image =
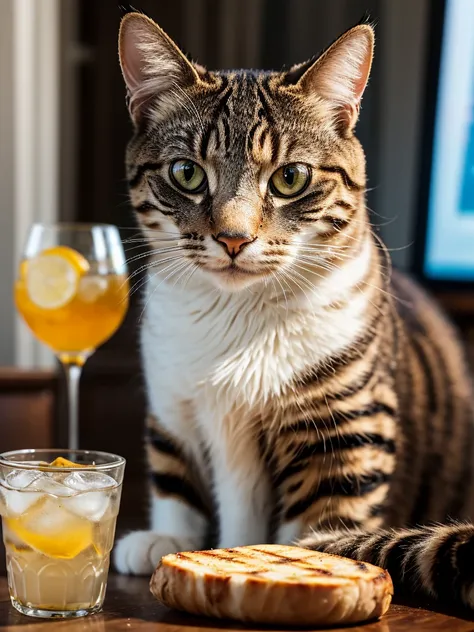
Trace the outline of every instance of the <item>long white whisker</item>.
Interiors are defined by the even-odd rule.
[[[177,245],[175,246],[168,246],[147,251],[148,252],[138,254],[131,257],[125,261],[129,264],[135,261],[142,259],[146,257],[150,257],[162,254],[166,254],[171,252],[175,252],[183,249],[182,246]]]
[[[297,255],[296,260],[304,263],[311,266],[322,269],[328,269],[328,261],[320,258],[313,257],[302,255]],[[339,266],[331,263],[331,269],[334,270],[339,269]],[[343,261],[342,259],[337,261]]]
[[[136,281],[130,289],[129,294],[130,298],[132,296],[142,288],[146,284],[148,280],[147,276]]]
[[[278,284],[279,284],[282,291],[286,306],[286,312],[288,313],[289,308],[286,293],[280,280],[278,274],[274,274],[273,276],[272,274],[272,280],[275,279]]]
[[[287,281],[286,278],[286,274],[283,274],[283,270],[281,270],[277,273],[276,273],[275,277],[281,285],[282,281],[286,286],[291,294],[295,297],[296,297],[295,291]],[[285,295],[285,300],[287,300],[286,297],[286,292]],[[288,301],[287,303],[287,311],[288,309]]]
[[[144,274],[143,278],[138,279],[133,285],[129,292],[130,297],[131,296],[138,292],[142,287],[146,285],[149,279],[149,274]],[[159,275],[160,271],[161,270],[157,270],[155,274],[153,276]],[[151,266],[149,270],[157,267],[159,266]]]
[[[170,236],[174,237],[179,238],[181,235],[175,231],[167,231],[157,228],[149,228],[141,227],[135,230],[134,234],[128,235],[126,236],[125,240],[130,239],[142,237],[141,238],[149,237],[147,236],[151,235],[160,235]]]
[[[173,286],[176,286],[179,281],[183,276],[192,266],[193,265],[192,262],[188,261],[186,261],[183,269],[179,276],[176,278],[173,284]]]
[[[183,255],[175,255],[172,257],[166,257],[165,259],[155,260],[149,262],[141,266],[135,271],[128,275],[128,279],[129,281],[136,276],[142,272],[146,270],[156,266],[162,263],[173,260],[174,258],[178,258]]]
[[[150,245],[150,243],[171,243],[180,241],[180,238],[158,238],[160,237],[151,239],[152,238],[140,239],[141,240],[136,239],[132,241],[122,241],[123,244],[138,244],[123,249],[127,251],[127,252],[146,245]]]
[[[286,270],[282,270],[281,273],[293,283],[301,290],[308,301],[309,302],[311,301],[310,300],[304,289],[299,283],[292,275],[296,275],[303,276],[293,270],[292,271],[293,274],[288,274],[290,273]],[[313,288],[308,288],[311,289]]]
[[[147,241],[139,243],[136,245],[128,247],[124,247],[124,252],[128,253],[134,250],[142,249],[147,248],[149,249],[150,245],[150,241],[148,239]],[[177,240],[168,240],[172,242]],[[166,246],[162,246],[165,247],[171,247],[168,245]],[[159,240],[160,242],[164,240]],[[147,251],[150,252],[150,250]]]
[[[154,294],[157,290],[176,270],[181,269],[182,261],[172,263],[163,270],[159,271],[155,274],[153,278],[156,278],[157,275],[171,268],[171,271],[159,284],[155,286],[151,294],[148,298],[138,318],[138,322],[140,322],[147,307]]]
[[[316,255],[318,254],[326,256],[328,255],[333,256],[344,258],[353,258],[353,252],[349,251],[339,250],[339,251],[333,248],[329,248],[325,250],[318,248],[303,247],[296,249],[299,251],[304,253]]]
[[[167,231],[160,228],[148,228],[144,227],[133,228],[117,227],[120,231],[129,230],[134,230],[135,234],[125,239],[132,239],[135,237],[142,237],[148,234],[154,235],[156,234],[160,234],[176,236],[176,238],[180,237],[179,233],[175,231]]]
[[[318,294],[318,289],[316,285],[312,282],[305,276],[296,270],[292,269],[291,272],[299,278],[300,278],[302,282],[304,282],[306,286],[310,291],[315,293]],[[302,266],[295,265],[295,267],[299,267],[300,269],[304,269],[300,267]]]
[[[187,278],[186,279],[183,285],[183,289],[185,289],[188,283],[194,274],[199,268],[199,266],[192,262],[191,261],[191,265],[192,269],[191,272]]]
[[[319,274],[314,270],[312,270],[301,265],[302,264],[293,263],[293,266],[303,270],[310,273],[311,274],[313,274],[319,278],[323,279],[325,278],[323,275]]]
[[[304,263],[308,267],[304,268],[306,271],[321,277],[322,278],[326,278],[318,273],[312,268],[319,268],[320,270],[324,270],[331,273],[332,272],[340,270],[340,266],[334,264],[330,264],[326,261],[322,260],[317,260],[316,262],[310,259],[304,259],[300,256],[296,257],[296,261]]]

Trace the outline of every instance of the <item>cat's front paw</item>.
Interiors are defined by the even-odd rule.
[[[170,554],[188,550],[194,550],[199,548],[199,544],[194,538],[177,538],[148,531],[137,531],[129,534],[119,540],[115,547],[113,557],[116,570],[122,574],[145,575],[151,575],[163,556]]]

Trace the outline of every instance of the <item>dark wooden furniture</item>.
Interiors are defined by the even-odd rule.
[[[251,625],[245,626],[202,618],[193,617],[168,610],[155,601],[149,592],[147,579],[123,577],[111,575],[103,613],[83,619],[51,622],[27,618],[14,611],[10,604],[5,577],[0,579],[0,629],[4,631],[17,632],[42,632],[43,630],[77,632],[137,631],[142,632],[207,632],[245,629],[253,631],[266,628]],[[433,632],[449,630],[451,632],[473,632],[474,626],[473,619],[435,613],[424,609],[393,605],[387,614],[379,621],[364,625],[344,628],[332,628],[341,632],[405,632],[415,630],[419,632]]]
[[[55,443],[56,427],[56,411],[58,378],[56,371],[26,371],[18,369],[0,367],[0,452],[31,447],[40,448],[49,448]]]

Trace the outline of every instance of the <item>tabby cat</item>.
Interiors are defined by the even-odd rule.
[[[152,20],[133,11],[123,17],[120,34],[120,61],[128,92],[128,104],[135,131],[127,151],[127,172],[133,206],[150,249],[141,333],[142,354],[149,401],[147,445],[151,482],[151,530],[131,533],[117,543],[114,563],[122,573],[149,574],[164,554],[211,545],[223,547],[269,542],[293,543],[388,567],[398,591],[407,590],[474,606],[474,527],[469,522],[472,505],[473,409],[465,359],[453,328],[422,290],[390,268],[389,258],[370,226],[365,202],[366,182],[364,153],[353,132],[373,57],[373,27],[364,23],[348,30],[319,57],[281,72],[239,71],[211,72],[190,61]]]

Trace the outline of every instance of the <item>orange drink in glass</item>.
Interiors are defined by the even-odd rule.
[[[76,450],[78,446],[78,387],[82,366],[95,349],[112,336],[123,321],[128,308],[128,284],[123,249],[117,227],[108,225],[56,224],[52,225],[34,225],[30,231],[23,258],[19,266],[14,292],[17,310],[36,337],[51,348],[63,365],[67,376],[69,396],[69,447]]]

